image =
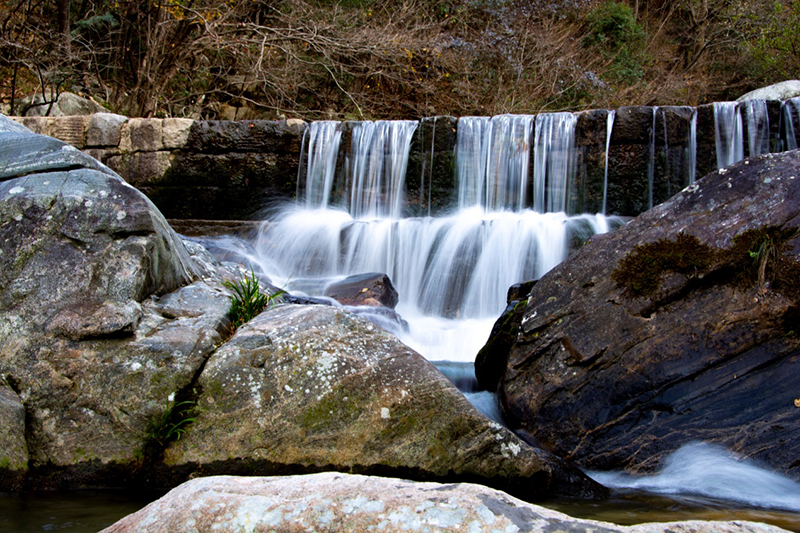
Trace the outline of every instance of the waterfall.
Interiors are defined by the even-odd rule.
[[[491,123],[489,117],[463,117],[458,120],[456,155],[456,175],[458,186],[458,208],[462,209],[485,205],[485,199],[483,183],[486,175],[486,165],[488,157],[487,145],[491,132]]]
[[[655,162],[656,121],[658,106],[654,106],[653,109],[652,124],[650,132],[650,138],[648,168],[647,172],[648,180],[648,208],[651,209],[654,205],[653,201],[654,195],[654,184]]]
[[[766,100],[748,100],[744,101],[745,115],[747,117],[749,158],[750,157],[770,152],[769,139],[769,120]]]
[[[736,102],[718,102],[713,104],[715,127],[717,163],[717,168],[724,168],[743,159],[743,126],[740,108]]]
[[[602,203],[602,213],[605,214],[606,212],[607,201],[608,183],[609,155],[610,145],[613,126],[616,114],[616,110],[610,110],[607,115],[606,132],[605,157],[604,168],[603,200]]]
[[[531,127],[534,117],[529,115],[501,115],[493,117],[465,117],[459,120],[457,139],[457,176],[459,191],[459,209],[480,206],[488,210],[505,210],[520,211],[525,208],[526,204],[529,169]]]
[[[698,113],[696,107],[692,112],[688,137],[688,183],[689,185],[693,184],[696,180],[697,156],[697,123]]]
[[[442,216],[402,218],[403,184],[415,121],[389,121],[346,123],[351,129],[350,149],[341,162],[337,160],[343,124],[311,123],[303,146],[305,203],[286,207],[263,226],[256,245],[263,268],[276,283],[296,292],[316,295],[327,282],[358,273],[383,272],[390,276],[401,297],[397,309],[410,328],[396,331],[402,340],[430,359],[472,360],[505,306],[505,293],[511,284],[538,278],[565,259],[570,249],[597,233],[607,232],[622,222],[599,214],[566,215],[567,190],[575,181],[575,115],[566,112],[535,116],[466,117],[459,120],[454,165],[458,186],[458,210]],[[342,205],[335,209],[331,188],[342,196]],[[541,188],[530,195],[529,185],[532,174]],[[530,153],[534,154],[537,169],[530,169]]]
[[[418,121],[378,121],[356,123],[352,132],[351,157],[348,167],[349,176],[352,183],[349,208],[350,213],[356,218],[388,217],[395,218],[400,217],[404,192],[404,184],[410,146],[413,134],[418,125]]]
[[[566,203],[569,185],[574,182],[576,166],[575,137],[575,127],[578,119],[573,113],[547,113],[536,116],[536,123],[534,157],[534,183],[533,200],[534,210],[538,212],[567,212]]]
[[[306,157],[301,159],[298,176],[298,199],[303,197],[301,187],[305,185],[305,194],[306,206],[310,208],[324,208],[329,206],[330,202],[342,132],[340,123],[335,121],[319,121],[311,124],[304,134],[301,151]]]
[[[792,110],[794,110],[794,115],[800,116],[800,97],[795,97],[782,102],[782,119],[784,120],[785,136],[786,143],[785,148],[787,150],[793,150],[798,148],[798,143],[794,123]]]

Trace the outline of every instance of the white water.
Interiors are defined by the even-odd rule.
[[[505,296],[509,285],[540,277],[566,258],[571,244],[609,230],[609,219],[600,214],[565,215],[567,191],[574,178],[574,134],[576,117],[568,112],[535,116],[466,117],[459,120],[456,168],[459,185],[457,211],[445,216],[401,218],[405,174],[411,137],[418,123],[410,121],[361,122],[353,126],[352,140],[343,163],[339,144],[341,128],[334,123],[312,123],[307,131],[303,155],[305,174],[299,177],[298,195],[306,203],[286,207],[265,224],[255,245],[264,269],[279,286],[317,296],[328,281],[366,272],[388,273],[400,295],[397,311],[408,323],[408,329],[395,328],[399,338],[431,360],[471,361],[486,340],[493,324],[505,307]],[[529,195],[531,151],[536,159],[533,196]],[[529,201],[541,208],[538,212],[527,207]],[[536,143],[530,148],[536,119]],[[330,191],[344,189],[338,196]]]
[[[616,110],[609,110],[607,117],[606,130],[605,158],[604,165],[604,179],[603,190],[602,213],[605,214],[607,205],[608,181],[609,159],[609,155],[612,132],[616,114]]]
[[[567,200],[569,188],[574,182],[576,167],[575,132],[577,117],[571,113],[547,113],[536,116],[534,156],[534,175],[533,208],[535,212],[564,212],[568,211]]]
[[[528,115],[501,115],[493,117],[462,117],[458,123],[456,152],[459,210],[479,206],[489,210],[506,210],[519,211],[523,209],[526,203],[530,157],[531,126],[534,116]]]
[[[347,212],[330,209],[311,210],[295,207],[284,211],[264,228],[255,246],[261,253],[263,267],[277,284],[301,291],[314,284],[306,280],[340,278],[357,273],[382,272],[390,276],[401,297],[397,310],[410,324],[410,335],[401,335],[405,342],[430,359],[471,360],[488,337],[493,323],[505,307],[505,295],[509,285],[541,276],[564,259],[571,239],[584,240],[593,234],[609,231],[608,221],[601,215],[568,216],[563,213],[538,213],[528,210],[517,213],[505,211],[485,212],[479,208],[464,209],[451,216],[396,219],[389,218],[357,219]]]
[[[727,167],[743,159],[743,124],[740,109],[736,102],[718,102],[713,104],[714,112],[717,165],[718,169]]]
[[[770,471],[740,457],[718,446],[705,443],[692,443],[684,446],[668,457],[663,468],[659,473],[649,476],[637,476],[623,473],[605,472],[588,472],[593,479],[610,488],[642,490],[662,494],[692,494],[727,500],[758,507],[789,510],[800,512],[800,484],[784,476]]]
[[[744,105],[748,128],[748,145],[750,157],[770,152],[769,139],[769,120],[766,102],[765,100],[745,100]]]
[[[794,109],[794,114],[800,116],[800,97],[797,97],[787,100],[782,103],[782,118],[785,124],[786,138],[785,150],[793,150],[798,148],[798,143],[793,119],[792,108]]]
[[[698,114],[697,109],[693,109],[691,117],[688,144],[689,142],[688,151],[688,165],[689,169],[688,184],[691,185],[696,181],[697,153],[697,122]]]
[[[340,145],[342,133],[340,123],[333,121],[322,121],[313,123],[313,127],[309,128],[303,138],[301,153],[308,155],[301,162],[301,172],[305,171],[309,178],[302,182],[303,185],[309,184],[305,190],[305,197],[306,205],[311,208],[319,208],[330,204],[336,168],[335,164]],[[298,197],[301,197],[299,187],[302,183],[298,181]]]

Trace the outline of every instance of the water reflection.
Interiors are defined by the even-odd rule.
[[[18,494],[0,493],[0,531],[7,533],[28,533],[48,531],[75,533],[94,533],[112,524],[124,516],[137,511],[164,494],[166,491],[98,490],[81,490],[77,491],[53,491]]]

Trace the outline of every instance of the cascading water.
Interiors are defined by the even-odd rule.
[[[337,159],[342,134],[340,122],[332,121],[314,122],[304,135],[301,152],[307,156],[300,161],[300,172],[306,173],[307,179],[302,181],[298,179],[298,198],[303,197],[300,190],[301,185],[305,186],[305,196],[306,206],[310,208],[322,208],[330,204]]]
[[[575,140],[575,127],[578,119],[573,113],[548,113],[536,116],[536,124],[534,158],[534,176],[533,207],[536,212],[567,212],[566,201],[569,187],[574,181],[576,163]]]
[[[459,191],[459,208],[463,209],[475,206],[480,206],[488,210],[507,210],[520,211],[526,206],[530,153],[531,123],[535,117],[527,115],[501,115],[493,117],[465,117],[459,120],[457,143],[457,176]]]
[[[687,155],[688,163],[688,184],[691,185],[696,181],[697,157],[697,124],[698,114],[697,109],[693,109],[691,115],[689,131]]]
[[[717,168],[724,168],[743,159],[743,124],[741,112],[739,106],[736,102],[718,102],[713,104],[715,125]]]
[[[800,117],[800,97],[796,97],[785,101],[782,104],[782,113],[781,117],[784,122],[785,134],[785,150],[793,150],[798,148],[798,143],[795,126],[794,125],[794,116]]]
[[[602,213],[605,214],[607,205],[608,181],[609,159],[609,154],[611,139],[616,112],[616,110],[610,110],[607,115],[606,136],[604,170],[603,197],[602,206]]]
[[[654,105],[653,109],[652,124],[650,132],[650,139],[648,167],[647,174],[648,172],[648,208],[652,209],[654,205],[654,188],[655,166],[655,155],[656,133],[656,123],[658,107]]]
[[[418,125],[418,121],[379,121],[357,123],[352,132],[352,157],[348,166],[351,185],[349,211],[356,218],[385,217],[398,218],[401,213],[408,156],[412,136]]]
[[[746,100],[744,103],[745,114],[747,121],[748,142],[749,156],[751,157],[770,152],[769,137],[769,120],[766,100]]]
[[[311,123],[304,146],[315,151],[303,154],[307,169],[326,168],[301,176],[307,192],[346,182],[350,188],[344,196],[348,201],[334,202],[334,195],[314,193],[315,197],[332,199],[328,206],[315,202],[287,207],[264,225],[258,244],[265,272],[292,290],[318,294],[324,282],[364,272],[384,272],[390,276],[401,297],[397,310],[409,324],[409,331],[397,330],[401,339],[431,360],[472,361],[505,305],[505,293],[511,284],[539,277],[565,258],[570,246],[621,222],[596,214],[565,215],[566,191],[574,171],[574,114],[561,113],[536,116],[536,155],[541,188],[532,197],[533,204],[549,208],[549,212],[527,209],[534,116],[465,117],[459,121],[456,162],[459,191],[459,209],[448,216],[401,218],[404,173],[415,122],[401,121],[355,123],[344,165],[337,161],[338,147],[317,147],[318,139],[336,140],[331,124]],[[332,181],[328,176],[342,168]]]

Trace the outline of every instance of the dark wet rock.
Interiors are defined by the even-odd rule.
[[[455,484],[419,483],[398,479],[331,473],[322,473],[314,475],[274,477],[208,477],[187,482],[138,512],[123,518],[102,533],[126,533],[215,531],[230,533],[246,530],[288,533],[304,530],[330,533],[379,530],[389,533],[412,531],[489,532],[510,532],[523,531],[533,533],[578,532],[612,533],[781,533],[784,529],[751,522],[693,522],[655,523],[626,527],[608,523],[574,518],[546,508],[524,502],[502,492],[479,485],[464,483]]]
[[[476,356],[475,363],[475,374],[480,390],[496,391],[499,382],[506,368],[509,352],[517,338],[517,333],[526,308],[527,299],[523,300],[512,300],[495,323],[486,344],[482,347]]]
[[[509,287],[506,298],[506,302],[509,304],[514,301],[526,301],[537,280],[530,280],[525,282],[515,284]]]
[[[800,277],[800,151],[747,160],[707,177],[613,233],[596,237],[535,284],[499,388],[507,421],[533,434],[545,446],[587,468],[652,470],[664,456],[691,441],[712,441],[800,479],[796,458],[800,453],[800,426],[797,422],[796,385],[800,377],[800,292],[797,281]]]
[[[337,301],[343,305],[356,306],[380,306],[393,309],[398,301],[398,294],[387,274],[377,273],[366,273],[351,276],[328,285],[324,291],[324,295]]]
[[[330,469],[425,479],[477,480],[534,498],[554,493],[601,495],[604,490],[579,472],[547,453],[528,446],[507,429],[483,417],[431,364],[379,327],[336,307],[278,304],[238,329],[235,335],[210,358],[198,380],[197,416],[182,438],[165,451],[165,475],[172,483],[199,474],[232,473],[254,475],[310,472]]]

